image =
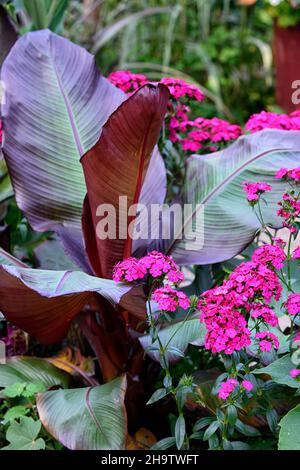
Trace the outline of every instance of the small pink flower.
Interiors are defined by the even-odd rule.
[[[113,271],[113,280],[116,282],[133,282],[139,279],[143,279],[146,275],[147,271],[145,267],[141,265],[140,261],[135,258],[131,257],[116,264]]]
[[[242,383],[243,388],[248,391],[251,391],[253,389],[253,385],[250,381],[246,380],[243,380]]]
[[[154,291],[152,296],[153,300],[157,302],[160,310],[174,312],[177,308],[179,306],[184,309],[188,309],[190,305],[190,302],[187,296],[182,292],[172,288],[169,286],[164,286],[166,287],[159,288]]]
[[[260,340],[259,342],[259,346],[262,352],[263,351],[271,351],[272,347],[273,347],[278,350],[279,346],[279,341],[277,336],[271,332],[267,331],[264,331],[256,333],[255,337]]]
[[[290,371],[289,373],[292,378],[297,378],[300,374],[300,369],[297,369],[295,368],[291,370]]]
[[[243,189],[246,194],[247,199],[250,204],[251,202],[251,205],[255,205],[259,200],[260,196],[267,191],[269,191],[273,188],[268,184],[264,182],[262,182],[252,183],[248,181],[244,181],[246,182],[243,182]]]
[[[300,295],[299,293],[295,293],[289,295],[287,300],[285,304],[285,306],[289,314],[293,316],[298,314],[299,312],[300,314]]]
[[[187,98],[188,100],[203,101],[205,97],[201,90],[197,86],[188,83],[183,80],[175,78],[169,77],[163,77],[160,82],[168,87],[170,92],[171,96],[176,99],[183,98]]]
[[[220,388],[218,392],[218,396],[223,400],[226,400],[233,391],[238,384],[238,381],[235,379],[231,378],[221,383]]]
[[[276,268],[274,269],[279,269],[283,268],[286,257],[284,250],[278,245],[273,245],[265,244],[255,250],[252,256],[252,261],[267,265]]]

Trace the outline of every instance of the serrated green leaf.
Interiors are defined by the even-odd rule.
[[[29,417],[22,417],[19,423],[15,421],[11,424],[7,431],[6,435],[6,439],[11,443],[1,450],[40,450],[45,449],[45,444],[44,440],[38,437],[39,433],[41,429],[41,421],[35,421]]]

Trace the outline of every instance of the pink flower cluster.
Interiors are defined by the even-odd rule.
[[[247,198],[247,199],[251,205],[255,205],[259,200],[260,196],[267,191],[269,191],[273,188],[268,184],[264,182],[262,182],[252,183],[248,181],[244,181],[246,182],[243,182],[243,189],[246,194]]]
[[[300,379],[300,369],[295,368],[291,370],[290,371],[289,373],[292,378],[297,378],[299,377]]]
[[[188,309],[190,305],[190,302],[187,296],[182,292],[172,288],[169,286],[164,286],[166,287],[159,288],[154,291],[152,296],[153,300],[157,302],[160,310],[172,312],[176,311],[178,306],[184,309]]]
[[[172,97],[176,100],[183,98],[200,102],[204,100],[205,97],[202,91],[194,85],[188,83],[184,80],[170,77],[163,77],[158,83],[165,84],[168,88]],[[120,71],[112,72],[107,78],[111,83],[122,90],[127,93],[132,93],[145,84],[150,82],[144,74],[136,74],[126,70]]]
[[[218,396],[223,400],[226,400],[231,394],[234,390],[238,384],[238,382],[237,380],[233,378],[229,378],[229,379],[221,383],[220,388],[218,392]]]
[[[280,114],[264,111],[253,115],[252,115],[247,122],[244,129],[253,133],[260,131],[264,129],[268,129],[295,130],[300,130],[300,111],[293,111],[290,115],[284,114]]]
[[[293,316],[299,314],[300,312],[300,295],[299,293],[295,293],[289,295],[287,300],[285,304],[285,307],[288,313]]]
[[[278,319],[275,312],[268,306],[258,303],[253,303],[251,306],[251,311],[250,316],[253,318],[260,318],[265,324],[269,324],[270,326],[275,327],[278,325]]]
[[[282,290],[281,285],[274,271],[265,264],[262,264],[262,259],[260,263],[252,261],[242,263],[229,275],[228,280],[225,280],[222,285],[205,292],[200,297],[198,304],[198,308],[201,314],[201,321],[204,321],[207,329],[205,341],[205,347],[215,353],[224,351],[225,354],[232,354],[232,352],[250,346],[251,343],[250,334],[245,316],[246,312],[251,314],[252,318],[260,318],[264,323],[272,326],[276,326],[278,321],[276,315],[268,306],[273,298],[279,300]],[[262,346],[267,346],[264,342]]]
[[[181,98],[185,98],[189,100],[192,100],[200,102],[204,100],[205,97],[203,93],[199,88],[192,84],[190,84],[185,81],[184,80],[170,77],[163,77],[159,83],[166,85],[169,89],[171,96],[177,100]]]
[[[281,269],[283,268],[286,257],[285,253],[281,246],[265,244],[255,250],[252,256],[252,261],[260,264],[264,264],[270,267],[277,269]]]
[[[112,84],[119,88],[126,93],[132,93],[145,84],[149,82],[146,76],[142,74],[135,74],[129,71],[117,71],[111,73],[107,78]]]
[[[274,272],[265,265],[251,261],[242,263],[230,274],[227,282],[227,286],[234,290],[241,298],[245,302],[252,302],[256,300],[262,300],[268,305],[273,297],[277,300],[280,299],[282,288],[278,278]]]
[[[259,346],[262,352],[263,351],[271,351],[272,347],[273,347],[278,350],[279,346],[279,342],[278,338],[274,333],[267,331],[263,331],[256,333],[255,337],[259,340]]]
[[[230,378],[225,381],[221,383],[218,393],[219,398],[223,400],[227,400],[228,396],[229,397],[239,384],[237,380],[233,378]],[[253,385],[250,381],[246,380],[243,380],[241,384],[242,388],[245,390],[249,392],[253,389]]]
[[[282,168],[278,170],[275,177],[278,179],[284,179],[293,181],[298,182],[300,181],[300,167],[297,167],[292,169]]]
[[[179,283],[185,278],[183,274],[172,258],[156,251],[152,251],[142,258],[138,259],[131,257],[124,260],[116,264],[113,271],[113,280],[116,282],[131,282],[143,279],[146,275],[150,275],[154,278],[159,278],[162,280],[166,277],[170,282]]]
[[[171,257],[156,251],[153,251],[139,260],[140,263],[147,271],[153,278],[167,277],[168,281],[175,283],[178,283],[184,280],[184,275],[176,264]]]
[[[178,131],[182,133],[187,132],[186,136],[183,137],[177,136],[177,140],[179,140],[184,151],[196,152],[201,149],[216,151],[222,143],[229,142],[238,138],[242,133],[242,129],[237,125],[232,124],[227,121],[215,117],[211,119],[197,118],[193,121],[188,120],[181,123],[178,127]],[[188,133],[188,128],[193,128],[191,129]]]

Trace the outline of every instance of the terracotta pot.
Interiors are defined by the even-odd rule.
[[[273,49],[274,55],[276,79],[276,98],[277,102],[286,112],[290,112],[300,108],[300,25],[288,28],[282,28],[275,24],[274,29]],[[294,83],[298,80],[298,84]]]

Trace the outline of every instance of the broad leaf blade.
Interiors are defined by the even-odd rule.
[[[145,85],[120,106],[113,114],[103,128],[101,136],[96,145],[82,157],[82,162],[88,191],[83,216],[83,225],[86,242],[86,246],[90,261],[96,274],[104,278],[111,277],[113,267],[116,262],[131,255],[132,249],[132,239],[127,232],[128,224],[135,221],[135,213],[128,218],[127,211],[133,205],[139,203],[141,194],[147,201],[150,188],[142,190],[151,159],[155,167],[161,169],[161,162],[156,153],[151,158],[154,147],[157,141],[165,114],[169,95],[168,89],[163,86]],[[100,238],[97,232],[97,226],[105,214],[96,214],[100,207],[104,208],[104,204],[116,210],[116,216],[111,222],[111,228],[117,231],[104,240]],[[154,184],[152,190],[154,203],[165,195],[165,188]],[[126,197],[126,206],[120,202],[119,196]]]
[[[300,155],[300,131],[280,131],[270,129],[240,138],[237,142],[222,151],[207,155],[193,155],[188,162],[184,203],[193,205],[193,217],[187,218],[184,226],[185,234],[192,229],[198,235],[196,240],[188,241],[186,236],[181,240],[182,231],[176,235],[168,250],[172,253],[176,261],[182,264],[209,264],[229,259],[241,252],[253,239],[260,228],[260,224],[256,217],[254,212],[247,202],[241,183],[246,180],[255,181],[266,181],[274,188],[263,196],[266,203],[261,203],[265,222],[277,228],[282,227],[282,220],[276,214],[278,202],[281,198],[287,186],[284,181],[275,179],[275,172],[282,167],[292,168],[299,165]],[[203,219],[199,216],[204,206]],[[199,218],[197,226],[196,214]],[[196,204],[200,205],[197,210]]]
[[[168,350],[166,353],[167,360],[174,362],[179,360],[180,356],[172,351],[172,347],[175,351],[175,348],[184,353],[189,344],[202,345],[204,344],[205,332],[205,328],[204,324],[200,322],[198,318],[194,318],[185,322],[179,322],[160,330],[159,334],[160,342],[165,347],[168,343]],[[152,344],[150,335],[146,335],[139,338],[140,343],[150,357],[159,362],[159,353],[154,348],[159,348],[158,341],[156,341]]]
[[[125,446],[127,422],[124,400],[126,389],[126,377],[120,377],[104,385],[91,388],[84,388],[69,390],[52,391],[37,395],[37,405],[40,418],[43,424],[48,431],[66,447],[73,450],[122,450]]]
[[[270,375],[274,382],[294,388],[299,388],[299,383],[296,379],[291,377],[289,373],[291,369],[295,368],[295,364],[291,360],[290,354],[288,354],[278,359],[267,366],[259,369],[254,370],[253,373],[258,374],[265,374]]]
[[[81,272],[36,270],[28,268],[21,268],[13,266],[3,265],[0,268],[0,310],[8,320],[39,339],[42,343],[47,344],[60,340],[67,332],[70,322],[80,311],[90,298],[93,291],[99,294],[115,305],[119,304],[123,296],[130,291],[130,286],[108,280],[96,278]]]
[[[300,450],[300,404],[286,414],[282,419],[279,424],[281,428],[279,435],[279,439],[278,448],[280,450]]]
[[[70,381],[70,375],[58,368],[48,362],[47,360],[39,358],[22,356],[18,357],[8,358],[6,364],[0,364],[0,387],[7,387],[19,382],[29,384],[40,382],[44,384],[47,389],[56,386],[60,386],[64,388],[68,388]]]
[[[1,78],[5,85],[5,102],[2,108],[5,134],[4,153],[19,207],[24,211],[33,228],[39,231],[55,230],[59,233],[67,249],[80,266],[88,270],[88,264],[85,258],[81,230],[82,205],[86,190],[83,173],[79,161],[81,156],[95,144],[108,117],[127,96],[102,77],[96,67],[93,56],[80,47],[46,30],[25,34],[15,45],[3,64]]]

